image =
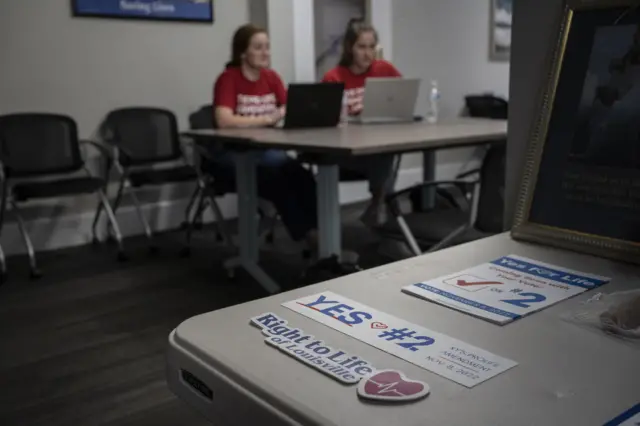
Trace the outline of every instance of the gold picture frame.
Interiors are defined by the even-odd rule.
[[[513,239],[543,244],[621,261],[640,264],[640,242],[631,241],[605,235],[600,235],[537,222],[531,218],[532,209],[536,195],[536,188],[541,172],[540,168],[549,134],[550,124],[554,115],[554,107],[559,84],[567,52],[567,45],[576,16],[582,12],[593,12],[594,10],[611,13],[621,10],[632,11],[632,15],[637,15],[637,9],[640,4],[640,0],[566,0],[562,22],[558,32],[557,42],[553,50],[550,70],[538,110],[538,116],[529,139],[520,190],[511,233]],[[626,13],[621,13],[619,19],[623,19]],[[612,25],[617,25],[617,20]]]

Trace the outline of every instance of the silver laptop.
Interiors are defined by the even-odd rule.
[[[415,109],[421,81],[420,79],[401,78],[368,78],[365,84],[365,88],[362,113],[352,121],[364,124],[412,122],[414,118]]]

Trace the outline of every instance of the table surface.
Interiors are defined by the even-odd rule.
[[[277,148],[329,154],[352,155],[365,155],[402,152],[431,149],[460,147],[486,141],[504,139],[507,134],[507,121],[469,118],[459,118],[435,124],[430,124],[423,122],[388,124],[372,124],[364,125],[351,123],[347,125],[330,128],[296,129],[259,128],[249,129],[217,129],[191,130],[183,133],[188,136],[203,137],[217,137],[226,144],[260,148]]]
[[[607,293],[629,289],[638,283],[640,268],[575,253],[513,241],[507,233],[498,236],[373,269],[349,276],[195,317],[184,322],[176,329],[175,340],[178,345],[210,366],[245,384],[250,392],[297,415],[305,412],[310,424],[345,425],[485,425],[490,426],[543,425],[601,425],[640,401],[640,349],[594,330],[563,320],[562,315],[579,307],[580,302],[594,295],[591,291],[504,326],[499,326],[448,308],[401,293],[401,287],[451,273],[506,255],[515,254],[577,270],[612,277],[612,281],[600,289]],[[280,306],[283,302],[328,290],[518,362],[517,366],[471,389],[465,387],[384,352]],[[357,398],[355,386],[344,386],[265,344],[259,330],[249,325],[249,318],[265,312],[273,312],[333,347],[342,349],[366,359],[378,368],[390,368],[402,370],[411,378],[425,381],[431,386],[431,394],[423,401],[409,405],[385,406],[362,403]]]

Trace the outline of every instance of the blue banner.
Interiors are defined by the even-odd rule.
[[[213,22],[213,0],[73,0],[74,15],[79,16],[92,16],[149,19],[172,20],[179,20]]]
[[[513,258],[507,256],[493,261],[490,263],[503,267],[533,275],[539,277],[555,281],[560,283],[579,287],[589,289],[600,286],[607,283],[607,280],[584,276],[563,271]]]

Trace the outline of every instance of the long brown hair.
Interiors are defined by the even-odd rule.
[[[252,39],[256,34],[267,33],[266,29],[257,26],[252,24],[245,24],[237,29],[233,36],[231,50],[231,60],[226,65],[227,68],[232,67],[238,67],[242,65],[242,56],[248,49]]]
[[[352,18],[349,22],[342,41],[342,52],[339,65],[347,68],[353,64],[353,48],[357,42],[360,35],[366,32],[373,32],[373,33],[377,42],[378,38],[378,35],[374,27],[360,18]]]

